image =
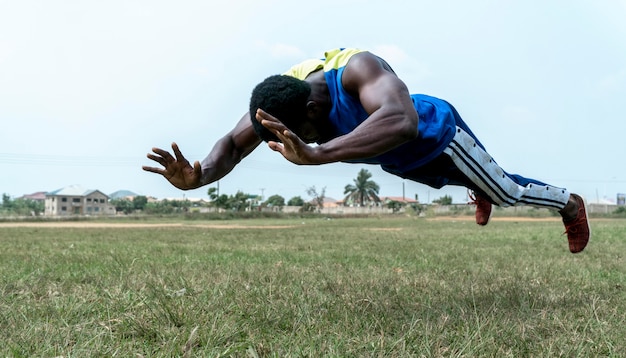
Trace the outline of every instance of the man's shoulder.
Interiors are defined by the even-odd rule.
[[[335,49],[329,50],[324,53],[324,57],[319,59],[308,59],[296,64],[282,74],[303,80],[311,73],[323,68],[326,73],[334,70],[338,70],[347,65],[352,58],[356,55],[360,56],[367,53],[366,51],[354,48],[337,48]]]
[[[363,50],[354,48],[338,48],[326,52],[324,62],[324,71],[327,72],[340,69],[346,66],[355,55],[362,54],[367,52]]]
[[[287,71],[282,74],[284,74],[298,79],[303,80],[310,74],[324,67],[324,61],[320,59],[310,59],[301,62],[293,66]]]

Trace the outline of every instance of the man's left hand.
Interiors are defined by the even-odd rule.
[[[271,141],[268,142],[268,146],[273,150],[282,154],[284,158],[293,163],[303,165],[319,164],[314,159],[315,149],[308,145],[303,141],[292,131],[285,126],[280,120],[259,108],[256,114],[256,118],[262,125],[273,133],[282,143]]]

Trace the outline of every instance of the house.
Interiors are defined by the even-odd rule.
[[[115,200],[117,199],[133,201],[136,197],[143,196],[132,191],[128,190],[119,190],[109,194],[109,199],[111,200]],[[160,201],[158,199],[152,196],[145,196],[147,200],[148,203],[152,203]]]
[[[330,197],[323,197],[323,208],[336,208],[341,206],[342,202]],[[313,206],[317,206],[317,202],[315,199],[308,202]]]
[[[105,194],[98,190],[85,189],[77,185],[70,186],[46,193],[45,198],[45,211],[44,215],[49,216],[93,215],[115,215],[115,207],[109,204],[109,197]]]
[[[122,199],[133,200],[134,196],[135,197],[139,195],[129,190],[119,190],[109,194],[109,198],[112,199]]]
[[[385,204],[389,204],[388,203],[393,201],[401,203],[403,205],[419,204],[418,200],[413,199],[400,196],[386,196],[384,197],[380,197],[381,201]]]
[[[22,196],[19,198],[17,199],[30,200],[44,202],[45,200],[45,198],[46,192],[37,192],[30,194],[26,194]]]

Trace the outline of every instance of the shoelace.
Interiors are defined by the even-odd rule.
[[[583,213],[584,208],[581,205],[578,209],[577,214],[575,218],[567,222],[564,222],[566,230],[563,234],[563,235],[567,235],[571,234],[575,235],[579,230],[579,227],[584,224],[579,220],[581,216],[581,215],[585,215]]]

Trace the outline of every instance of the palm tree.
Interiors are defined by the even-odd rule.
[[[379,189],[379,185],[370,179],[372,175],[367,169],[361,169],[354,181],[354,185],[350,184],[346,185],[344,189],[344,194],[349,194],[344,199],[344,203],[350,199],[354,202],[358,202],[362,206],[368,201],[380,202],[378,195]]]

